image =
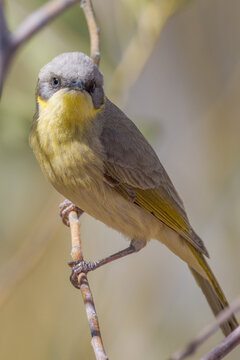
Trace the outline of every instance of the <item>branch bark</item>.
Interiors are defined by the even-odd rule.
[[[83,298],[87,317],[91,333],[92,338],[91,343],[95,354],[96,360],[109,360],[105,353],[101,336],[99,324],[98,319],[96,312],[93,298],[88,281],[86,273],[81,273],[78,277],[78,281],[80,286],[80,290]],[[73,260],[83,260],[83,256],[81,247],[80,226],[78,215],[74,210],[69,213],[69,222],[71,231],[72,247],[71,255]]]

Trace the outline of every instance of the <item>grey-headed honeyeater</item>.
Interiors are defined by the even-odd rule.
[[[205,259],[209,255],[203,242],[191,227],[182,201],[153,149],[131,120],[105,96],[103,88],[103,76],[90,58],[84,54],[79,52],[60,54],[40,70],[36,92],[37,107],[30,134],[30,144],[45,175],[57,190],[78,207],[90,215],[122,233],[132,240],[128,248],[108,258],[92,263],[79,264],[79,271],[87,271],[120,257],[140,250],[152,238],[159,240],[178,256],[187,263],[196,281],[202,290],[215,316],[228,305],[222,290]],[[221,326],[226,336],[239,325],[233,316]]]

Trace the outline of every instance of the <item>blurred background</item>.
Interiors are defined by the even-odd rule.
[[[154,147],[183,199],[193,227],[203,238],[211,256],[210,263],[230,302],[240,293],[239,271],[240,237],[239,215],[240,211],[240,169],[239,165],[240,153],[240,61],[239,22],[240,4],[239,0],[181,0],[95,0],[94,5],[101,31],[102,57],[100,67],[105,77],[105,89],[108,97],[121,107],[138,126]],[[69,281],[70,270],[66,263],[70,258],[70,233],[57,216],[58,204],[62,199],[44,178],[28,144],[28,134],[35,107],[34,93],[39,69],[56,55],[66,51],[81,51],[89,53],[88,32],[83,14],[79,6],[75,5],[32,38],[17,54],[8,74],[0,106],[0,189],[1,207],[0,230],[1,245],[0,260],[0,355],[2,359],[34,360],[47,359],[94,359],[90,341],[90,335],[81,296]],[[110,359],[166,359],[214,319],[200,290],[196,285],[186,265],[159,243],[153,241],[141,252],[106,266],[89,275],[106,351]],[[125,247],[128,243],[122,236],[84,214],[81,219],[84,256],[86,260],[101,258]],[[9,26],[12,30],[31,12],[45,1],[10,0],[5,2]],[[206,342],[192,359],[197,359],[223,338],[219,332]],[[228,360],[239,360],[240,352],[239,347],[228,356]]]

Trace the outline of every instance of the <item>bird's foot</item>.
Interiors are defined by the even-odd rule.
[[[91,261],[87,262],[83,260],[79,259],[75,260],[70,260],[68,263],[68,265],[72,268],[72,272],[70,278],[70,280],[74,287],[76,287],[78,290],[80,287],[80,283],[79,285],[78,277],[81,273],[85,273],[85,274],[97,268],[99,262],[97,261]]]
[[[83,212],[83,210],[82,210],[70,201],[71,200],[65,199],[64,201],[60,203],[59,208],[59,214],[61,218],[63,223],[67,226],[69,227],[69,214],[72,210],[73,211],[77,212],[78,218]]]

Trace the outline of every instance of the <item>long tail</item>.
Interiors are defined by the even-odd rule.
[[[219,284],[209,266],[203,255],[201,254],[194,248],[190,244],[190,248],[197,260],[199,264],[206,274],[207,275],[207,279],[203,277],[195,270],[189,266],[190,269],[197,283],[201,289],[205,296],[215,316],[225,308],[229,306],[228,302]],[[226,322],[221,325],[221,328],[225,336],[228,336],[235,328],[239,326],[238,321],[233,314]]]

